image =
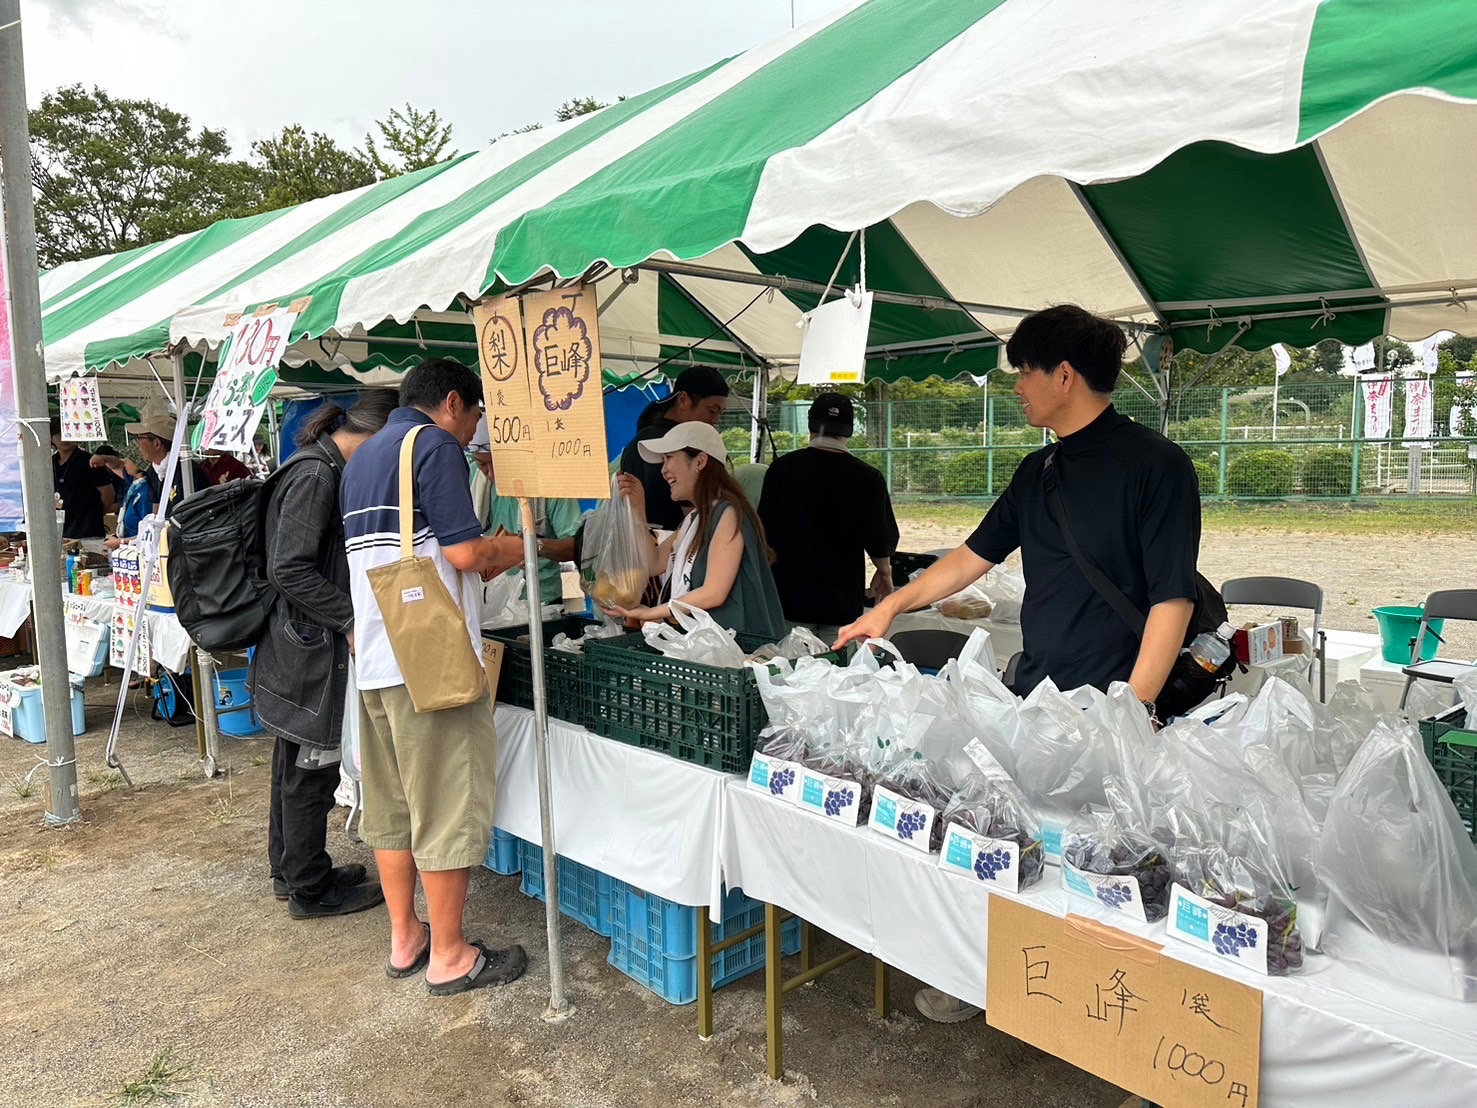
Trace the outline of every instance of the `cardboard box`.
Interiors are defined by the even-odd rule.
[[[1246,625],[1236,632],[1233,641],[1237,659],[1246,665],[1263,665],[1283,657],[1282,626],[1280,620],[1262,625]]]

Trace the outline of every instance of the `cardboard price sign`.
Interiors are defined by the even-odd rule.
[[[1161,955],[1161,947],[1095,921],[1071,915],[1064,920],[1001,897],[991,898],[988,931],[987,1022],[1000,1029],[1165,1108],[1254,1108],[1258,1105],[1262,991]]]
[[[607,498],[609,494],[596,295],[593,289],[580,286],[527,295],[522,302],[506,297],[481,303],[472,311],[476,329],[496,485],[500,494],[524,497]]]
[[[277,369],[289,346],[291,329],[297,317],[308,305],[306,298],[285,308],[274,305],[267,306],[248,316],[234,316],[226,319],[232,333],[221,351],[216,378],[208,395],[202,421],[197,428],[192,446],[196,450],[217,450],[242,453],[250,450],[253,436],[278,378]]]

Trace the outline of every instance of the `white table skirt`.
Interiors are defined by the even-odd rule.
[[[553,718],[549,722],[550,769],[557,853],[663,898],[688,906],[721,905],[718,846],[728,782],[737,778],[593,734],[583,728]],[[541,840],[533,712],[499,704],[495,713],[498,742],[498,781],[495,823],[498,828],[533,843]]]
[[[1477,1103],[1477,1005],[1426,996],[1322,956],[1310,956],[1306,972],[1285,978],[1265,978],[1228,968],[1214,958],[1165,938],[1162,924],[1145,926],[1061,890],[1058,869],[1049,866],[1039,885],[1018,897],[1023,904],[1061,916],[1070,911],[1164,943],[1167,955],[1261,988],[1264,992],[1261,1091],[1262,1105],[1333,1106],[1419,1104],[1426,1108],[1468,1108]],[[846,828],[752,790],[738,780],[730,786],[720,848],[724,879],[757,899],[776,904],[916,978],[977,1005],[985,1004],[988,903],[992,894],[976,883],[938,870],[936,859],[866,830]]]
[[[190,641],[178,619],[171,613],[148,612],[148,620],[152,659],[177,674],[187,667]],[[13,637],[31,614],[31,584],[11,577],[0,577],[0,636]],[[80,604],[87,610],[87,617],[110,626],[115,602],[110,598],[74,596],[63,592],[64,603]]]

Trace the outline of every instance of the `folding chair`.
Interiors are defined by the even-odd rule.
[[[902,631],[891,636],[889,641],[896,647],[903,659],[923,671],[938,672],[951,660],[957,658],[969,641],[967,636],[957,631],[931,630]]]
[[[1242,604],[1313,611],[1313,654],[1308,663],[1308,678],[1311,683],[1315,661],[1319,667],[1319,700],[1326,700],[1326,637],[1321,628],[1321,615],[1324,603],[1324,590],[1315,583],[1293,578],[1270,576],[1257,576],[1227,580],[1221,587],[1221,594],[1227,606]]]
[[[1428,625],[1430,621],[1436,619],[1451,619],[1477,621],[1477,589],[1438,590],[1428,595],[1412,646],[1412,663],[1402,669],[1407,679],[1401,696],[1400,707],[1403,712],[1411,689],[1417,679],[1451,685],[1456,678],[1472,670],[1474,663],[1452,660],[1435,659],[1428,661],[1420,661],[1425,638],[1428,633],[1443,641],[1438,633]]]

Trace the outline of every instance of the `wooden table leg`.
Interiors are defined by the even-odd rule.
[[[889,968],[880,958],[874,958],[875,990],[875,1011],[879,1018],[886,1019],[890,1009],[890,991]]]
[[[768,1073],[771,1079],[779,1080],[783,1074],[783,1049],[781,1015],[782,989],[782,927],[780,910],[775,904],[765,904],[766,990],[766,1018]]]
[[[697,911],[697,986],[698,1032],[700,1039],[707,1040],[713,1034],[713,1001],[712,942],[708,908],[700,907]]]
[[[813,931],[812,926],[808,921],[800,920],[800,937],[801,941],[800,954],[800,968],[802,973],[807,972],[812,967],[813,945]]]

